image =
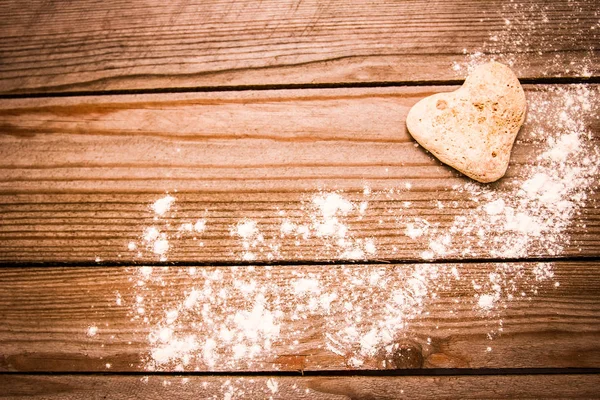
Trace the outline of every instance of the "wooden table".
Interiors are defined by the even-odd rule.
[[[6,1],[0,8],[0,397],[54,399],[95,398],[515,398],[600,398],[600,213],[597,207],[600,90],[600,27],[597,1],[359,1],[291,0],[236,2],[231,0],[175,1]],[[479,186],[430,156],[409,137],[404,123],[409,108],[425,95],[457,89],[472,66],[492,58],[511,65],[525,87],[530,114],[516,142],[507,176],[497,183]]]

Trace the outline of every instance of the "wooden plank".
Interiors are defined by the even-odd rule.
[[[144,398],[150,400],[168,398],[187,399],[210,398],[242,399],[246,398],[297,399],[401,399],[405,398],[420,399],[480,399],[533,398],[556,399],[587,399],[596,397],[600,375],[564,374],[566,375],[444,376],[366,377],[362,376],[343,377],[235,376],[154,376],[141,378],[130,376],[48,376],[0,375],[0,383],[4,388],[0,398],[8,399],[24,397],[35,399],[59,399],[102,398],[107,395],[110,399]]]
[[[331,265],[261,267],[160,267],[0,268],[0,370],[5,371],[108,371],[302,371],[371,369],[492,368],[599,368],[600,362],[600,271],[597,263],[554,263],[370,265],[335,266]]]
[[[412,260],[429,259],[552,257],[600,254],[600,226],[596,204],[600,159],[598,148],[600,124],[593,111],[600,108],[599,85],[527,86],[529,115],[515,145],[507,177],[492,185],[475,185],[428,154],[409,137],[404,122],[409,108],[423,96],[455,87],[268,91],[198,94],[79,97],[75,98],[6,100],[0,104],[0,261],[154,261],[250,261],[358,259]],[[168,190],[175,199],[171,210],[159,216],[150,206],[165,195]],[[147,233],[154,226],[170,246],[156,249],[157,237]],[[197,233],[192,227],[198,220],[206,222]]]
[[[137,2],[81,0],[69,3],[37,0],[24,3],[20,1],[3,1],[0,10],[0,89],[1,93],[65,92],[226,86],[445,80],[464,78],[467,64],[474,59],[496,58],[513,64],[519,76],[525,78],[556,76],[597,76],[600,62],[597,4],[594,0],[569,0],[510,2],[465,0],[443,1],[384,1],[369,5],[360,0],[346,1],[343,5],[321,0],[273,0],[251,3],[216,0],[165,2],[153,1]]]

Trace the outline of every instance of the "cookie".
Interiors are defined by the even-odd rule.
[[[416,141],[441,161],[475,180],[486,183],[498,180],[505,174],[509,163],[511,151],[518,132],[525,119],[526,109],[525,93],[517,77],[506,65],[491,61],[474,69],[460,88],[453,92],[436,94],[423,99],[413,106],[408,114],[406,124],[409,131]]]

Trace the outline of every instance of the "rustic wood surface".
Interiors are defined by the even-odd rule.
[[[2,350],[0,369],[4,371],[104,371],[113,372],[154,370],[173,371],[177,369],[232,371],[280,370],[287,371],[356,369],[350,359],[361,350],[351,344],[346,347],[336,333],[350,327],[365,331],[395,318],[404,321],[392,329],[394,342],[402,347],[391,352],[383,351],[386,342],[362,358],[359,369],[450,368],[537,368],[600,367],[600,271],[598,262],[559,262],[553,265],[554,278],[544,282],[541,276],[531,274],[535,264],[365,265],[338,266],[328,265],[264,267],[202,267],[197,275],[192,275],[189,267],[155,268],[145,279],[139,267],[76,267],[0,268],[0,346]],[[220,338],[219,333],[228,316],[252,311],[259,292],[266,298],[265,309],[282,311],[277,323],[282,329],[272,340],[272,348],[256,357],[234,358],[231,348],[235,345]],[[156,364],[150,354],[158,348],[148,335],[168,325],[164,315],[170,310],[183,310],[192,289],[208,288],[226,300],[219,302],[198,300],[199,307],[181,315],[174,326],[173,339],[196,334],[199,344],[214,338],[217,342],[214,366],[208,366],[198,351],[189,351],[192,362],[182,367],[177,359]],[[492,310],[478,308],[478,296],[491,290],[488,278],[492,272],[504,276],[506,287]],[[411,293],[410,306],[402,311],[389,313],[388,306],[394,304],[395,293]],[[308,311],[311,297],[336,296],[327,310]],[[298,279],[318,279],[319,291],[298,292]],[[368,282],[373,272],[379,273],[384,286],[373,286]],[[212,304],[216,311],[203,314],[200,303]],[[255,285],[256,291],[244,292],[243,285]],[[89,326],[96,326],[99,330],[90,337]],[[354,316],[363,316],[364,323],[354,323]],[[348,313],[346,302],[354,304],[354,312]],[[427,295],[421,299],[416,293],[426,289]],[[228,327],[233,332],[241,332],[236,324]],[[143,316],[135,313],[139,306],[144,308]],[[414,286],[415,277],[424,283]],[[436,277],[426,278],[435,269]]]
[[[105,1],[7,0],[0,5],[0,398],[303,398],[332,399],[459,398],[597,398],[600,381],[600,226],[597,170],[583,181],[576,212],[558,232],[516,238],[482,219],[479,188],[413,143],[404,124],[408,109],[423,96],[455,89],[473,65],[493,58],[510,65],[525,83],[529,117],[517,140],[506,179],[486,187],[509,204],[533,174],[550,136],[585,131],[587,151],[597,151],[600,137],[600,27],[596,0],[512,1],[489,0],[346,2],[307,0],[135,2]],[[334,192],[352,204],[351,212],[334,218],[347,246],[302,229],[316,229],[321,222],[315,201]],[[168,192],[176,201],[162,216],[151,206]],[[418,223],[429,234],[411,238],[407,224]],[[157,253],[152,228],[168,239]],[[478,232],[456,224],[462,220],[478,222]],[[557,226],[565,215],[540,213]],[[428,264],[426,253],[444,243]],[[499,251],[523,245],[526,252]],[[340,264],[351,257],[365,264]]]
[[[368,4],[358,0],[339,3],[314,0],[273,0],[249,3],[217,0],[164,2],[83,1],[69,2],[39,0],[25,2],[14,0],[0,4],[0,93],[35,93],[188,88],[249,85],[272,85],[415,81],[464,79],[467,70],[453,70],[454,63],[468,63],[470,54],[480,52],[504,61],[512,61],[519,77],[596,76],[600,63],[597,2],[593,0],[527,1],[517,3],[500,1],[387,1]]]
[[[312,399],[324,400],[397,399],[457,399],[498,399],[533,398],[556,399],[589,399],[597,397],[597,388],[600,383],[600,375],[566,374],[558,375],[437,376],[368,377],[360,376],[343,377],[235,376],[154,376],[146,377],[124,376],[48,376],[0,375],[0,384],[3,388],[0,398],[5,399],[23,398],[34,399],[119,399],[142,398],[151,400],[169,398],[188,399],[211,398],[227,398],[228,394],[233,398]]]
[[[377,243],[376,259],[398,259],[419,260],[429,240],[415,240],[404,234],[406,218],[420,218],[446,232],[458,216],[467,216],[478,205],[467,191],[454,190],[455,185],[465,185],[468,180],[437,161],[412,141],[403,123],[410,106],[424,96],[456,87],[410,87],[379,89],[346,89],[271,91],[197,94],[121,96],[5,100],[0,106],[0,261],[91,261],[148,262],[160,259],[151,251],[128,250],[129,241],[139,241],[145,229],[159,223],[173,240],[168,261],[241,261],[241,245],[231,230],[241,220],[253,218],[277,254],[267,244],[256,250],[256,259],[268,261],[336,259],[336,252],[327,251],[316,236],[300,241],[297,236],[280,237],[284,220],[297,225],[310,223],[310,198],[318,189],[343,191],[357,206],[347,220],[348,230],[359,240],[374,238]],[[537,156],[545,149],[534,136],[540,131],[554,134],[556,126],[530,109],[530,116],[538,120],[524,125],[514,149],[507,178],[489,186],[497,193],[511,193],[522,184]],[[562,256],[598,256],[600,248],[597,201],[599,194],[591,193],[581,212],[566,230]],[[472,230],[455,238],[457,248],[472,246],[472,254],[448,253],[441,258],[489,258],[499,237],[494,231],[483,241]],[[528,99],[555,105],[547,115],[558,115],[563,99],[554,90],[562,86],[527,86]],[[169,191],[176,197],[175,211],[157,222],[150,205]],[[177,235],[182,223],[206,219],[206,230],[200,235]],[[592,115],[579,121],[592,133],[591,144],[597,144],[600,120]],[[527,254],[532,257],[553,256],[542,243]],[[591,85],[591,109],[599,108],[598,85]],[[359,203],[369,201],[364,216],[357,213]],[[372,191],[368,196],[363,193],[366,185]]]

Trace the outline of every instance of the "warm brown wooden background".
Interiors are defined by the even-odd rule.
[[[257,219],[265,235],[276,235],[283,220],[277,210],[284,210],[290,223],[304,223],[300,204],[308,191],[320,187],[346,190],[355,201],[370,200],[367,218],[350,222],[349,228],[360,235],[376,237],[378,244],[377,260],[419,260],[428,243],[397,234],[398,226],[389,214],[397,215],[406,200],[414,205],[403,213],[421,217],[448,228],[456,216],[467,214],[475,205],[466,194],[451,189],[466,180],[415,146],[403,124],[410,106],[426,95],[453,87],[382,88],[378,89],[340,89],[286,90],[174,95],[114,96],[6,100],[0,106],[4,132],[0,139],[4,156],[0,162],[1,208],[4,220],[0,229],[0,261],[59,261],[92,262],[96,256],[106,261],[119,261],[118,255],[131,255],[126,244],[140,236],[144,226],[152,226],[154,215],[147,206],[167,191],[177,187],[177,214],[171,221],[174,228],[207,212],[207,231],[202,235],[203,247],[183,239],[169,254],[169,261],[216,262],[240,260],[232,251],[238,238],[230,236],[230,227],[245,217]],[[564,256],[594,256],[600,252],[600,228],[594,194],[569,232],[573,239],[565,249]],[[511,189],[539,154],[540,144],[531,135],[538,125],[527,125],[520,134],[506,179],[491,186],[501,194]],[[331,256],[323,252],[317,239],[302,241],[298,247],[291,238],[282,242],[280,261],[323,260]],[[402,187],[409,182],[412,189],[393,196],[362,196],[364,184],[376,189]],[[551,104],[558,94],[537,92],[546,86],[527,86],[528,96],[540,95]],[[489,258],[492,237],[477,246],[478,258]],[[436,200],[457,201],[453,210],[437,208]],[[593,132],[600,132],[600,119],[591,119],[586,123]],[[548,257],[547,248],[538,248],[529,254],[533,257]],[[463,242],[476,241],[476,231],[456,238]],[[156,256],[144,253],[140,260],[153,261]],[[47,157],[54,152],[61,157]]]
[[[428,307],[429,315],[419,315],[411,322],[408,334],[401,343],[419,356],[397,359],[397,367],[430,369],[449,368],[586,368],[600,365],[600,344],[596,339],[600,331],[600,278],[597,273],[598,263],[576,262],[558,262],[553,269],[561,287],[541,290],[534,298],[530,296],[512,301],[502,315],[504,333],[490,341],[486,334],[497,324],[494,319],[483,319],[473,307],[472,279],[479,280],[494,271],[494,263],[456,264],[467,276],[439,294],[440,300]],[[4,371],[107,371],[106,362],[111,364],[110,371],[127,371],[144,372],[145,363],[139,357],[148,351],[147,335],[155,326],[144,325],[128,316],[129,307],[114,304],[115,292],[119,293],[125,303],[139,294],[131,284],[132,270],[121,267],[39,267],[2,270],[0,278],[0,308],[3,312],[4,325],[0,329],[4,353],[0,365]],[[327,349],[321,336],[316,334],[326,321],[323,315],[312,315],[309,320],[294,320],[289,314],[283,322],[286,331],[300,332],[298,348],[290,356],[287,339],[280,341],[272,359],[261,359],[261,365],[243,360],[213,367],[218,371],[238,370],[325,371],[349,369],[348,359]],[[325,265],[303,266],[280,266],[267,277],[264,270],[255,271],[247,270],[241,274],[260,282],[268,280],[274,285],[282,288],[301,271],[307,274],[320,274],[320,281],[335,285],[344,281],[338,267]],[[149,307],[148,313],[171,307],[190,279],[188,275],[173,267],[161,275],[171,289],[162,292]],[[343,327],[346,310],[335,310],[326,319]],[[360,370],[381,369],[380,356],[367,360]],[[283,289],[282,302],[292,304],[296,301],[294,292]],[[86,336],[87,327],[93,322],[102,332],[93,338]],[[219,287],[233,287],[235,278],[226,274]],[[240,298],[228,307],[243,309],[247,300]],[[410,265],[385,265],[384,270],[405,269]],[[206,333],[189,327],[179,333]],[[355,265],[355,269],[375,269],[375,265]],[[25,348],[22,343],[24,336],[33,339]],[[220,267],[203,267],[210,273]],[[487,346],[493,346],[492,352],[486,352]],[[375,313],[384,312],[383,307]],[[374,313],[373,318],[382,318]]]
[[[341,4],[325,0],[237,2],[229,0],[159,2],[157,1],[5,1],[0,4],[0,372],[0,398],[165,398],[224,398],[234,386],[233,398],[518,398],[598,398],[600,360],[600,217],[594,193],[566,233],[572,238],[559,258],[540,247],[519,262],[552,261],[560,287],[541,289],[534,301],[513,301],[502,316],[505,331],[493,340],[493,351],[486,353],[488,327],[472,310],[473,289],[468,282],[455,285],[431,315],[417,317],[402,345],[417,355],[400,359],[393,370],[384,370],[376,357],[357,370],[346,359],[325,349],[317,332],[323,320],[285,321],[290,329],[307,328],[292,355],[282,342],[262,367],[241,363],[214,367],[228,376],[203,371],[181,376],[171,367],[165,375],[144,371],[148,328],[132,322],[125,309],[114,306],[114,292],[132,296],[131,271],[145,263],[211,270],[240,263],[230,226],[245,217],[257,219],[267,235],[280,230],[279,210],[294,224],[305,218],[300,211],[308,193],[318,188],[343,190],[348,198],[361,202],[366,183],[374,192],[411,183],[411,191],[369,197],[369,215],[348,225],[360,238],[377,237],[377,254],[354,268],[405,268],[418,262],[427,244],[400,235],[388,213],[411,201],[410,212],[447,228],[456,216],[465,215],[475,206],[466,194],[450,190],[468,181],[415,146],[403,125],[410,106],[435,92],[455,90],[475,53],[512,63],[528,95],[556,101],[553,89],[568,83],[588,83],[594,94],[600,90],[600,31],[597,1],[348,1]],[[173,225],[208,215],[202,246],[183,240],[174,242],[166,264],[149,253],[135,258],[127,248],[154,219],[148,205],[175,187],[178,191]],[[314,239],[296,244],[284,241],[268,282],[283,287],[295,271],[321,273],[334,283],[338,266]],[[499,193],[508,193],[540,149],[528,125],[519,133],[507,179],[490,186]],[[485,276],[496,261],[487,242],[479,242],[476,256],[445,256],[435,262],[454,262],[475,276]],[[106,343],[85,333],[92,317],[96,324],[108,324],[116,339]],[[584,125],[599,139],[598,103]],[[439,210],[434,203],[438,200],[457,201],[454,209]],[[172,271],[168,281],[181,286],[186,279]],[[279,381],[277,393],[269,391],[267,380]],[[158,296],[157,309],[170,298]],[[468,243],[474,239],[467,235],[456,240]],[[259,254],[258,264],[269,261]]]
[[[33,93],[211,87],[248,85],[252,86],[327,83],[339,84],[373,82],[438,81],[464,78],[464,73],[455,72],[447,66],[465,58],[462,51],[510,54],[517,53],[517,72],[521,78],[573,76],[571,61],[589,57],[592,76],[598,73],[599,55],[588,50],[598,48],[600,32],[592,27],[597,24],[597,2],[593,0],[563,1],[523,1],[515,4],[505,1],[387,1],[368,3],[359,0],[345,1],[343,6],[329,0],[299,0],[247,2],[186,0],[173,2],[79,1],[69,3],[37,0],[24,3],[17,1],[3,1],[0,22],[3,39],[1,44],[0,90],[5,93]],[[503,36],[507,20],[515,25],[514,34]]]

